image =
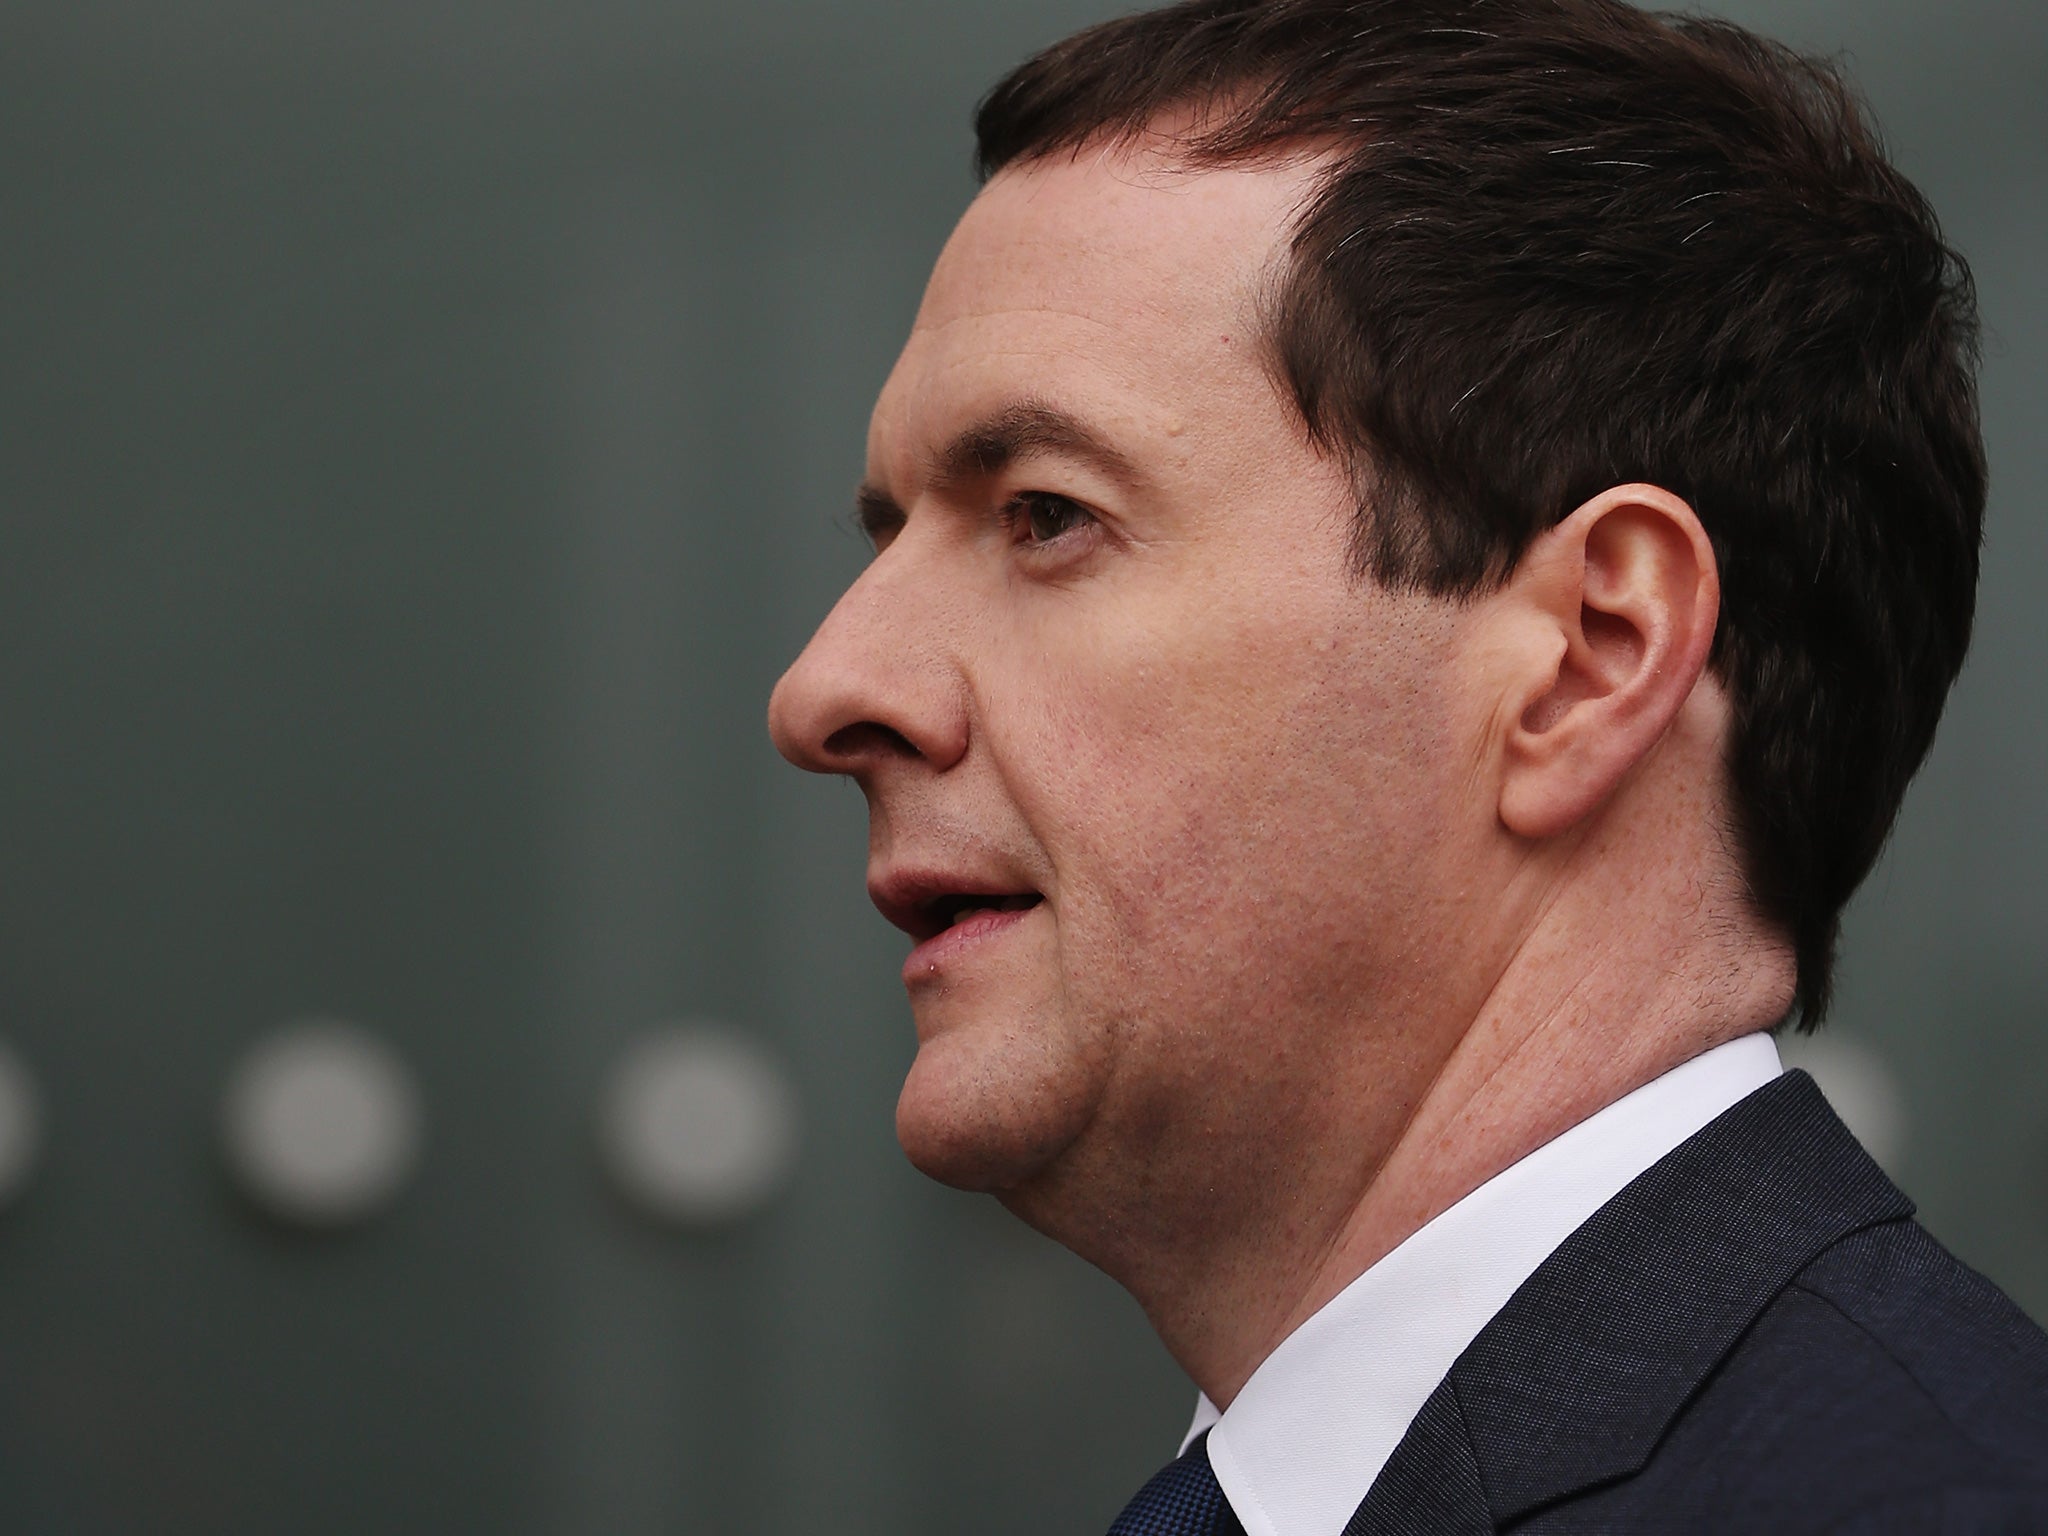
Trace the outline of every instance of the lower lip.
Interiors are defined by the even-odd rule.
[[[905,960],[902,974],[906,987],[927,979],[944,964],[969,948],[1008,930],[1042,906],[1042,902],[1029,907],[1014,909],[986,909],[917,945]]]

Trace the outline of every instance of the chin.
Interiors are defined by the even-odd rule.
[[[1006,1192],[1037,1179],[1065,1154],[1093,1118],[1099,1085],[1076,1062],[1062,1062],[1004,1032],[993,1039],[975,1038],[983,1032],[969,1028],[922,1044],[899,1097],[896,1114],[897,1138],[913,1165],[929,1177],[962,1190]]]

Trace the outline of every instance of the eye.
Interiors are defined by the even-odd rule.
[[[1095,522],[1094,515],[1085,507],[1072,499],[1050,492],[1028,491],[1017,494],[1004,507],[1003,516],[1019,541],[1031,545],[1049,544]]]
[[[892,498],[878,489],[863,486],[857,494],[854,515],[855,524],[874,552],[879,553],[900,532],[905,521],[905,514]]]

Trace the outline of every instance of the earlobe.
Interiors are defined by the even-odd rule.
[[[1718,577],[1710,541],[1688,503],[1656,487],[1630,484],[1601,493],[1536,540],[1501,595],[1526,621],[1508,706],[1511,722],[1503,734],[1500,814],[1503,825],[1519,836],[1538,840],[1563,834],[1593,815],[1663,738],[1707,666],[1718,609]]]

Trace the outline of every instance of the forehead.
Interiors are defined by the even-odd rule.
[[[1313,178],[1307,164],[1192,169],[1157,147],[1127,149],[1091,150],[1005,170],[992,180],[964,215],[937,263],[908,343],[878,402],[870,442],[872,471],[893,483],[915,475],[920,456],[964,424],[1027,401],[1075,413],[1108,432],[1176,434],[1244,409],[1246,393],[1272,394],[1253,331],[1262,287],[1278,263]]]

